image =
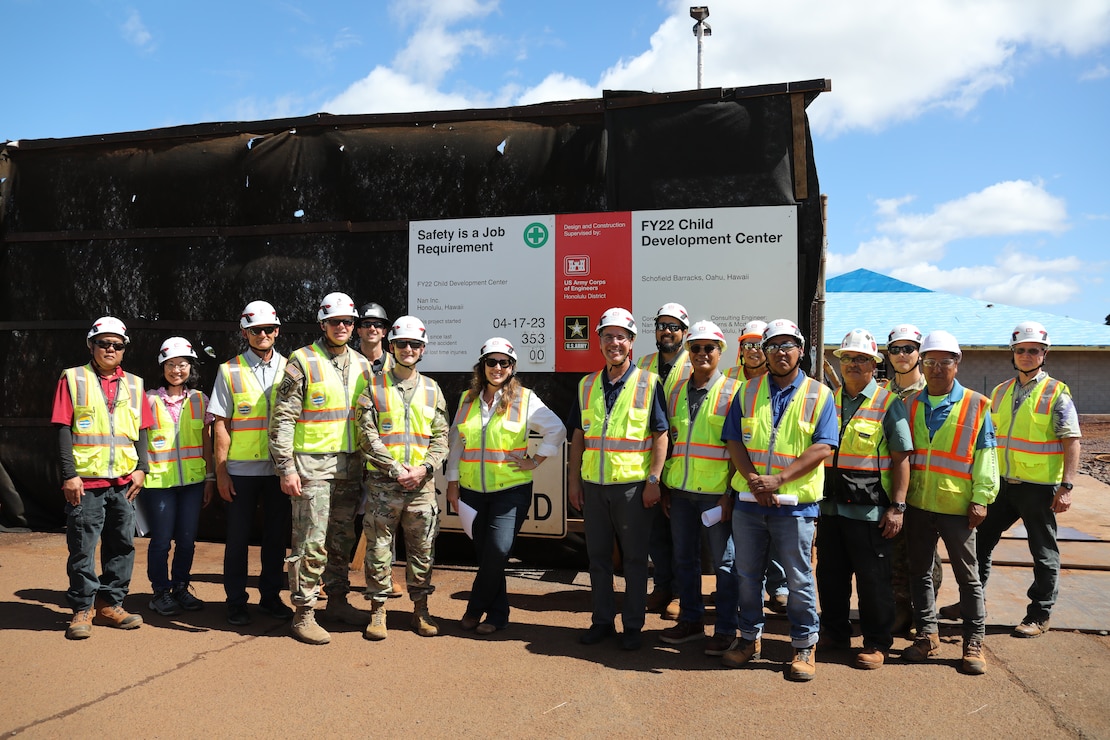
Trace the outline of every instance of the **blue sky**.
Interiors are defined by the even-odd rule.
[[[829,195],[829,277],[864,266],[926,287],[1101,323],[1110,311],[1110,188],[1110,5],[1103,0],[932,0],[927,3],[876,3],[871,0],[783,0],[773,3],[707,1],[713,34],[704,45],[704,85],[728,87],[830,77],[834,88],[809,107],[822,190]],[[539,2],[535,0],[334,0],[139,2],[108,0],[2,0],[7,64],[0,106],[0,140],[76,136],[202,122],[337,113],[389,112],[508,105],[597,96],[603,89],[678,90],[696,88],[696,49],[688,3],[630,0]]]

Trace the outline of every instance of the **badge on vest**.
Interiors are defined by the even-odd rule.
[[[252,408],[249,403],[244,402],[239,404],[236,408],[237,413],[242,416],[249,414]]]
[[[393,425],[391,421],[383,421],[381,424],[381,431],[385,433],[391,432]]]
[[[310,398],[310,402],[313,406],[320,407],[324,405],[326,399],[324,392],[316,391],[311,394]]]
[[[160,450],[164,449],[167,445],[168,440],[166,436],[162,434],[157,434],[152,438],[151,443],[155,450]]]
[[[583,419],[582,422],[582,426],[584,433],[588,433],[590,429],[591,424],[589,420]]]
[[[77,428],[82,431],[87,431],[92,427],[93,420],[91,415],[84,415],[77,418],[76,423]]]

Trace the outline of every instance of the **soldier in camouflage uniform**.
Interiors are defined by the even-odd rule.
[[[414,603],[412,625],[417,634],[427,637],[438,635],[438,626],[428,613],[427,598],[435,590],[431,582],[439,510],[437,506],[433,472],[445,462],[448,452],[449,423],[444,397],[437,383],[415,370],[425,350],[427,335],[423,323],[413,316],[402,316],[394,322],[388,336],[395,364],[386,374],[375,376],[357,401],[356,420],[359,446],[366,460],[368,493],[364,522],[367,544],[365,565],[366,597],[372,601],[371,621],[363,635],[369,641],[387,638],[385,601],[391,594],[393,542],[398,526],[403,530],[407,560],[406,575],[407,590]]]
[[[287,560],[291,597],[296,610],[291,630],[296,639],[313,645],[330,642],[330,635],[316,623],[314,609],[321,580],[329,598],[325,616],[360,626],[369,623],[369,614],[348,604],[349,581],[347,556],[354,541],[353,523],[360,500],[361,456],[355,453],[354,402],[367,383],[371,368],[364,356],[346,346],[352,334],[356,313],[353,301],[343,293],[332,293],[324,297],[317,316],[324,335],[316,342],[290,354],[270,424],[270,453],[284,493],[292,498],[292,550]]]

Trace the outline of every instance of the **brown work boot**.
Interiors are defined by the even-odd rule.
[[[651,594],[647,597],[646,608],[646,612],[657,612],[662,613],[674,599],[671,589],[655,587]]]
[[[1037,621],[1027,617],[1023,622],[1014,628],[1012,635],[1016,637],[1031,638],[1037,637],[1049,631],[1049,618],[1042,621]]]
[[[121,605],[109,605],[97,599],[95,606],[95,613],[94,618],[103,624],[120,629],[138,629],[144,622],[140,615],[127,612]]]
[[[316,623],[314,606],[301,605],[296,607],[296,611],[291,626],[291,633],[298,640],[307,644],[319,645],[330,643],[330,634]]]
[[[677,621],[681,612],[679,599],[675,598],[668,602],[665,606],[661,613],[661,618],[665,620]]]
[[[734,668],[739,668],[751,660],[761,657],[761,639],[749,640],[740,638],[737,643],[736,647],[725,652],[722,656],[722,664],[727,667]]]
[[[427,596],[419,599],[414,600],[414,609],[412,617],[412,626],[414,631],[419,635],[423,637],[430,637],[438,635],[438,625],[430,615],[427,604]]]
[[[338,594],[329,599],[322,615],[327,619],[336,621],[355,626],[364,626],[369,624],[371,619],[370,614],[351,605],[346,594]]]
[[[805,648],[796,648],[794,654],[793,660],[788,669],[788,678],[797,681],[808,681],[813,679],[815,675],[815,663],[816,645]]]
[[[872,670],[880,668],[885,663],[887,652],[876,647],[865,647],[856,655],[854,663],[856,667],[865,670]]]
[[[766,604],[766,608],[770,611],[776,614],[784,614],[787,612],[788,598],[788,594],[775,594],[767,599]]]
[[[909,662],[922,662],[935,655],[939,652],[940,643],[938,635],[934,633],[932,634],[925,634],[918,637],[911,646],[904,649],[901,654],[903,659]]]
[[[700,620],[695,622],[689,621],[680,621],[676,624],[662,631],[659,638],[662,642],[674,645],[705,638],[703,623]]]
[[[65,635],[67,639],[74,640],[85,639],[91,636],[93,611],[90,607],[85,609],[75,611],[71,620],[67,627]]]
[[[384,640],[388,637],[386,622],[386,610],[384,602],[374,602],[372,609],[369,615],[370,619],[369,623],[365,628],[363,635],[365,639],[376,641]]]
[[[961,621],[962,617],[960,603],[957,602],[946,606],[940,607],[937,612],[939,617],[947,620],[956,621]]]
[[[727,635],[715,634],[710,639],[706,641],[703,651],[706,656],[722,656],[737,645],[738,641],[735,636]]]
[[[986,661],[981,638],[971,638],[964,641],[962,664],[962,672],[971,675],[982,675],[986,673]]]

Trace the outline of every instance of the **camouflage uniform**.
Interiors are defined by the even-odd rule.
[[[287,562],[292,604],[296,606],[313,606],[317,598],[317,588],[322,582],[330,598],[343,598],[350,590],[347,556],[355,542],[353,524],[361,496],[360,486],[362,471],[360,454],[343,452],[323,454],[294,453],[294,430],[301,415],[306,384],[304,371],[295,357],[287,364],[271,419],[269,448],[278,476],[297,473],[301,477],[302,496],[292,499],[292,547]],[[345,375],[356,352],[348,347],[347,352],[333,358],[336,369]]]
[[[393,540],[399,525],[402,529],[406,548],[406,581],[408,594],[415,602],[428,597],[434,590],[431,580],[434,557],[434,541],[438,531],[438,509],[433,471],[443,465],[447,457],[449,423],[443,392],[438,392],[428,451],[424,461],[430,469],[421,487],[407,492],[394,480],[404,471],[379,438],[377,414],[367,388],[358,399],[355,414],[359,446],[369,465],[366,486],[368,496],[363,524],[367,543],[365,564],[366,598],[383,604],[391,591]],[[420,374],[415,372],[411,378],[396,381],[395,388],[401,392],[407,402],[411,401]]]

